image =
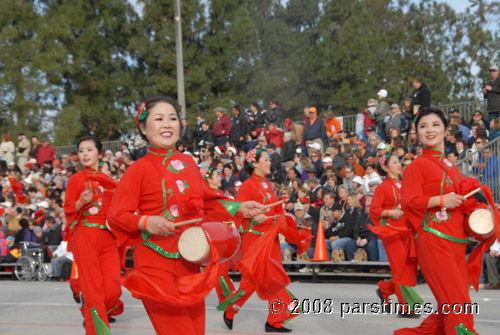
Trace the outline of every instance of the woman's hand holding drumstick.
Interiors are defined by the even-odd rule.
[[[139,229],[145,230],[152,234],[160,235],[161,234],[166,234],[175,230],[174,224],[170,221],[161,216],[151,216],[143,215],[139,221],[138,226],[139,224]]]
[[[245,218],[255,217],[255,216],[266,212],[268,209],[278,205],[282,204],[287,200],[285,199],[263,206],[260,207],[259,210],[256,215],[250,215],[250,213],[244,215]],[[270,218],[269,216],[268,218]]]

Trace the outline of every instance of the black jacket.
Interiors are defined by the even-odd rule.
[[[490,85],[492,86],[492,90],[487,92],[485,96],[486,99],[487,97],[487,109],[489,113],[498,112],[500,112],[500,75],[494,82],[490,82],[489,86]]]
[[[188,126],[185,126],[187,127],[181,129],[180,134],[180,142],[186,146],[192,146],[194,139],[194,134],[192,129]]]
[[[346,237],[353,238],[353,230],[354,224],[352,216],[345,212],[344,212],[342,217],[338,220],[335,220],[325,232],[325,238],[328,239],[333,236],[337,236],[340,238],[344,238]]]
[[[239,147],[240,145],[240,137],[244,137],[248,132],[248,124],[244,114],[240,113],[237,115],[233,115],[232,120],[231,118],[232,129],[230,137],[230,141],[234,144]]]
[[[377,235],[367,228],[367,224],[372,224],[368,215],[362,211],[362,209],[358,207],[357,209],[360,210],[356,215],[358,217],[354,220],[353,233],[353,237],[356,241],[359,236],[362,239],[366,239],[369,241],[376,240],[378,239]]]
[[[420,109],[427,108],[431,106],[431,92],[425,83],[422,83],[420,87],[414,91],[414,92],[412,96],[412,111],[414,105],[420,105]]]

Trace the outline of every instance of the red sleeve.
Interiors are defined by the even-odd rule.
[[[230,135],[232,130],[231,123],[231,119],[226,114],[226,117],[224,119],[224,128],[226,132],[225,135],[228,136]]]
[[[373,197],[372,204],[370,210],[370,217],[374,225],[380,225],[380,217],[382,213],[385,209],[383,207],[383,203],[386,196],[386,191],[385,187],[386,183],[384,182],[375,189],[375,193]]]
[[[138,227],[138,223],[142,215],[135,213],[138,208],[140,198],[144,171],[147,171],[137,161],[128,168],[118,184],[109,209],[107,218],[110,225],[121,245],[130,237],[140,243],[140,231]],[[132,232],[131,236],[126,232]],[[126,234],[120,234],[124,232]]]
[[[77,216],[76,206],[76,202],[79,198],[82,192],[84,191],[85,187],[81,173],[77,173],[69,178],[66,189],[65,194],[64,210],[66,217],[68,225],[74,222]]]
[[[402,184],[402,208],[404,212],[414,229],[417,229],[425,217],[427,211],[427,207],[431,196],[423,193],[423,183],[425,183],[428,177],[428,171],[429,167],[421,159],[417,159],[405,169],[404,176],[404,180]]]

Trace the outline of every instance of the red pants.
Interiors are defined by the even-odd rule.
[[[157,335],[170,335],[168,334],[188,335],[205,334],[205,305],[204,300],[190,307],[181,307],[170,305],[148,298],[141,298],[144,306],[153,325]],[[163,256],[146,246],[138,246],[134,251],[134,268],[139,271],[148,276],[149,279],[159,287],[167,291],[175,290],[175,278],[181,277],[200,272],[199,266],[181,259],[171,259]]]
[[[231,263],[231,260],[227,260],[226,262],[220,264],[219,266],[219,270],[218,277],[219,275],[219,280],[216,286],[215,286],[219,301],[219,304],[227,298],[224,295],[223,289],[221,284],[220,283],[221,277],[225,281],[229,289],[230,293],[231,294],[235,292],[236,291],[233,283],[228,274]]]
[[[85,227],[79,224],[76,230],[75,240],[73,250],[74,258],[78,268],[79,283],[81,287],[81,291],[84,300],[83,313],[85,320],[86,335],[92,335],[96,334],[92,316],[92,309],[95,308],[101,320],[109,327],[108,316],[117,315],[123,313],[123,304],[120,299],[121,293],[120,279],[121,275],[120,262],[116,240],[110,231],[93,227]]]
[[[285,307],[283,312],[276,313],[272,313],[271,309],[269,309],[267,320],[271,325],[282,322],[288,319],[292,316],[286,312],[286,308],[292,303],[291,298],[285,288],[271,298],[268,301],[268,307],[271,302],[279,300],[289,300],[291,301],[283,301]],[[240,282],[239,291],[245,291],[244,295],[242,296],[226,309],[227,312],[232,313],[237,313],[238,311],[252,295],[255,290],[255,286],[251,279],[243,275]],[[242,251],[243,255],[247,252],[258,252],[258,250],[252,250],[251,246],[256,239],[260,236],[252,233],[245,233],[242,237]],[[280,244],[278,238],[274,242],[271,257],[282,265]]]
[[[460,304],[464,309],[464,304],[471,302],[469,295],[469,287],[467,279],[467,273],[465,255],[465,249],[466,245],[446,240],[426,231],[421,231],[416,241],[416,249],[418,262],[423,275],[437,301],[438,306],[433,306],[434,311],[438,310],[438,314],[431,314],[425,319],[419,327],[413,328],[405,328],[397,330],[393,333],[398,335],[417,334],[450,335],[455,335],[456,331],[455,327],[462,324],[471,332],[477,334],[474,328],[474,322],[473,315],[470,310],[466,313],[455,314],[451,312],[447,314],[441,312],[440,307],[447,303],[449,307],[454,304]],[[444,311],[448,312],[449,308]]]
[[[383,243],[387,255],[391,270],[393,274],[393,278],[389,281],[382,280],[377,283],[386,301],[392,294],[396,294],[399,303],[406,303],[400,290],[398,281],[400,281],[407,273],[409,271],[405,265],[407,261],[407,254],[404,252],[409,248],[406,239],[397,236],[395,237],[380,237]]]

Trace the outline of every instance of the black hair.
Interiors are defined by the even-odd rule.
[[[175,99],[162,95],[157,95],[159,96],[154,96],[146,98],[144,102],[145,102],[145,109],[147,113],[146,117],[142,120],[138,121],[138,125],[144,125],[145,126],[147,118],[148,118],[150,110],[158,103],[163,102],[171,105],[174,109],[176,113],[180,127],[181,111],[181,107]],[[148,143],[149,143],[148,139],[142,131],[140,126],[138,128],[139,135]]]
[[[81,143],[86,141],[90,141],[94,142],[99,154],[103,154],[103,147],[101,142],[96,136],[90,135],[91,136],[86,136],[80,139],[77,146],[79,148]]]
[[[254,167],[251,166],[245,159],[244,166],[246,172],[250,175],[253,173]],[[263,155],[267,155],[267,151],[266,151],[262,149],[261,150],[257,155],[254,162],[258,162],[261,158]]]
[[[19,224],[23,229],[27,228],[29,223],[27,219],[23,218],[19,220]]]
[[[392,154],[388,154],[384,157],[386,158],[383,164],[383,165],[379,163],[377,166],[377,168],[379,175],[384,177],[387,176],[387,172],[383,169],[383,166],[388,167],[388,164],[391,157],[393,156],[397,158],[397,156],[396,155],[391,153]]]
[[[238,105],[235,105],[234,107],[233,105],[233,109],[238,110],[236,111],[240,112],[240,107]]]
[[[443,111],[437,108],[431,108],[433,107],[429,108],[426,108],[420,111],[415,118],[414,122],[416,127],[418,127],[418,125],[422,117],[432,114],[434,114],[440,118],[444,125],[444,128],[447,129],[448,125],[448,120],[445,115]]]

